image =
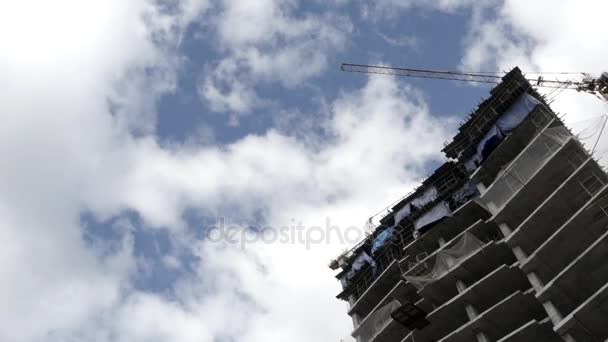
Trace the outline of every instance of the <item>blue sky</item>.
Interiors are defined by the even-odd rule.
[[[0,58],[0,111],[4,120],[0,132],[0,239],[5,244],[0,252],[1,341],[346,341],[352,327],[345,304],[334,298],[340,290],[327,261],[363,237],[365,220],[414,188],[444,158],[439,149],[455,132],[460,121],[487,93],[488,87],[447,82],[340,73],[340,62],[395,65],[406,67],[480,71],[507,70],[516,65],[527,71],[585,71],[596,74],[605,69],[607,27],[599,26],[607,9],[596,1],[442,0],[304,2],[295,0],[235,1],[231,0],[113,1],[23,1],[0,4],[0,40],[4,52]],[[564,92],[552,105],[569,122],[593,120],[606,112],[607,106],[591,96]],[[583,36],[579,29],[597,24]],[[608,152],[608,143],[598,147]]]
[[[346,6],[352,28],[344,47],[327,54],[326,70],[296,87],[286,88],[277,83],[261,84],[257,89],[265,98],[277,102],[274,110],[259,109],[239,120],[240,125],[231,125],[221,113],[208,115],[210,110],[197,94],[197,84],[205,70],[224,57],[222,53],[214,50],[213,44],[206,40],[212,29],[194,24],[186,33],[179,52],[188,60],[181,69],[176,92],[161,96],[156,130],[163,140],[182,142],[199,126],[205,126],[214,132],[215,142],[224,144],[232,142],[248,134],[262,134],[273,126],[275,116],[282,110],[297,110],[305,112],[315,112],[318,108],[318,97],[328,100],[336,97],[339,92],[360,88],[366,81],[365,76],[341,73],[339,67],[342,62],[367,63],[379,63],[398,66],[424,67],[448,70],[455,70],[459,68],[461,51],[471,10],[466,8],[449,14],[424,9],[414,10],[406,16],[378,22],[371,22],[361,17],[356,6]],[[414,80],[406,80],[422,91],[432,112],[447,115],[467,113],[479,99],[485,95],[486,90],[448,82],[433,82]],[[298,6],[297,17],[327,11],[326,7],[316,4],[310,7],[303,4]],[[293,65],[295,69],[301,66]]]

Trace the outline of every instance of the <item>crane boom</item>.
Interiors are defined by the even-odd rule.
[[[342,63],[341,68],[342,71],[375,74],[380,74],[422,78],[451,80],[467,82],[499,84],[503,78],[497,74],[485,73],[472,73],[449,71],[403,68],[384,66],[358,64]],[[583,80],[582,82],[572,81],[544,80],[542,76],[537,79],[529,79],[527,80],[539,87],[553,88],[572,89],[580,91],[593,92],[597,91],[596,79]]]

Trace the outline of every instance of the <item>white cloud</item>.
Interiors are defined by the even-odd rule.
[[[179,2],[175,8],[162,8],[151,2],[106,1],[87,5],[68,0],[44,7],[27,1],[0,9],[0,36],[4,52],[0,58],[0,103],[3,121],[0,130],[0,177],[3,185],[0,200],[1,273],[0,340],[15,341],[159,341],[210,341],[230,334],[241,340],[310,340],[345,335],[349,324],[342,304],[333,298],[338,288],[326,266],[327,258],[341,247],[334,245],[311,251],[292,245],[254,245],[246,255],[239,250],[188,239],[181,216],[186,208],[196,208],[209,215],[233,207],[238,220],[262,211],[270,224],[281,224],[295,217],[311,223],[321,223],[326,215],[342,226],[363,221],[366,211],[402,194],[420,178],[426,161],[439,158],[438,149],[446,128],[431,116],[413,92],[386,78],[372,79],[363,91],[343,95],[331,105],[331,118],[323,123],[333,140],[319,147],[273,130],[262,136],[249,136],[224,148],[192,143],[162,147],[153,135],[156,101],[162,93],[174,91],[177,71],[182,61],[176,50],[190,21],[197,20],[206,8],[205,3]],[[270,25],[273,37],[269,42],[262,33],[241,37],[234,44],[247,44],[246,54],[234,57],[246,64],[251,76],[295,86],[324,68],[328,48],[341,46],[340,22],[318,26],[313,17],[294,18],[290,8],[278,8],[279,20]],[[175,298],[135,290],[132,278],[141,265],[134,255],[132,228],[121,224],[98,233],[121,236],[110,248],[100,242],[86,243],[80,213],[87,210],[102,220],[121,214],[127,209],[137,212],[148,226],[169,228],[178,246],[196,251],[202,257],[196,273],[176,284]],[[151,260],[176,269],[181,267],[173,251],[162,259]],[[430,145],[413,149],[412,145],[429,134],[438,137]],[[281,324],[273,330],[260,328],[287,319],[292,323]],[[303,273],[286,273],[301,264]],[[236,45],[225,47],[233,55]],[[404,170],[408,157],[412,163]]]
[[[79,327],[102,311],[110,309],[121,297],[122,291],[130,286],[128,280],[134,264],[130,234],[125,233],[115,252],[108,254],[85,243],[79,215],[89,202],[109,210],[117,207],[108,203],[117,189],[114,185],[128,167],[129,154],[121,149],[130,142],[129,131],[149,131],[154,115],[149,112],[158,93],[172,88],[173,54],[160,37],[168,35],[167,26],[158,24],[170,17],[145,1],[107,1],[88,3],[67,0],[48,3],[31,1],[3,2],[0,6],[0,41],[3,51],[0,57],[0,105],[3,124],[0,128],[0,175],[3,184],[0,196],[0,234],[2,241],[0,300],[4,303],[0,312],[0,341],[35,341],[48,339]],[[142,70],[163,70],[147,79],[155,85],[146,87]],[[128,90],[129,101],[121,93],[121,102],[112,91],[118,84]],[[117,104],[115,118],[108,112],[108,97]],[[179,26],[169,26],[177,32]]]
[[[446,134],[445,123],[431,117],[416,93],[390,78],[372,78],[362,91],[344,94],[330,105],[331,116],[322,124],[333,139],[317,146],[273,130],[261,136],[250,136],[224,147],[177,145],[163,148],[151,133],[155,97],[173,89],[179,61],[170,43],[178,40],[186,22],[147,4],[106,3],[104,12],[108,18],[79,19],[78,25],[111,23],[101,29],[105,36],[78,49],[48,53],[48,60],[37,59],[11,45],[2,67],[0,102],[4,119],[0,131],[0,176],[5,184],[0,195],[0,233],[3,242],[0,323],[0,339],[14,341],[58,340],[122,341],[147,340],[211,341],[218,336],[235,335],[241,340],[307,341],[344,336],[349,324],[342,304],[333,298],[338,288],[325,264],[341,246],[333,244],[310,251],[294,245],[253,245],[246,254],[237,249],[188,240],[182,221],[183,210],[195,207],[210,215],[231,207],[239,220],[262,210],[270,224],[283,224],[293,217],[310,224],[324,224],[325,215],[342,227],[363,222],[367,212],[412,187],[424,173],[426,162],[440,158],[439,147]],[[136,211],[149,226],[171,228],[172,238],[201,255],[198,271],[176,287],[175,299],[134,290],[131,278],[137,266],[129,227],[122,229],[123,240],[114,253],[85,243],[79,216],[84,209],[103,219],[121,214],[126,208]],[[69,44],[78,45],[87,36],[68,36]],[[155,262],[177,265],[170,257]],[[197,18],[195,14],[177,14],[178,18]],[[430,144],[417,144],[425,137]],[[293,272],[295,264],[302,272]]]
[[[222,2],[220,14],[215,18],[218,36],[217,47],[222,57],[220,61],[208,63],[206,72],[199,85],[199,92],[204,100],[216,111],[224,111],[236,115],[245,114],[269,102],[256,92],[255,86],[259,84],[278,84],[288,87],[295,87],[323,72],[327,68],[329,55],[343,49],[347,43],[346,36],[351,30],[350,22],[344,17],[331,13],[296,15],[296,11],[302,7],[298,2],[289,0],[235,1]]]
[[[431,11],[437,10],[448,13],[453,13],[464,8],[467,8],[474,3],[478,6],[486,6],[497,1],[495,0],[474,1],[472,0],[377,0],[364,3],[361,7],[361,16],[365,19],[371,21],[382,21],[388,19],[394,19],[398,18],[405,13],[414,9],[430,10]]]
[[[150,145],[146,147],[154,156],[143,154],[133,171],[136,176],[127,177],[128,203],[152,223],[178,226],[177,217],[185,205],[195,205],[213,212],[226,205],[237,209],[229,219],[234,223],[254,210],[263,209],[266,223],[276,228],[300,221],[307,226],[325,226],[326,217],[343,232],[347,226],[361,225],[373,208],[377,209],[389,199],[396,198],[417,183],[426,171],[425,164],[430,160],[441,160],[439,150],[451,120],[442,122],[432,116],[413,90],[399,85],[391,78],[375,77],[360,91],[342,94],[331,106],[329,119],[324,123],[332,139],[321,146],[310,146],[274,131],[261,136],[247,138],[221,149],[209,147],[187,153],[161,150]],[[185,248],[194,248],[202,261],[197,272],[181,282],[176,291],[182,306],[155,298],[150,315],[144,307],[150,303],[131,302],[129,310],[135,310],[142,319],[130,318],[127,333],[144,333],[164,339],[186,339],[195,336],[204,341],[210,336],[226,335],[241,341],[284,341],[337,340],[347,334],[351,323],[345,314],[345,305],[334,298],[340,288],[327,267],[328,260],[347,245],[339,243],[334,235],[333,242],[315,244],[308,250],[303,243],[282,244],[250,243],[241,251],[238,243],[226,244],[203,241],[184,243]],[[146,329],[151,319],[177,320],[174,328]],[[186,336],[179,328],[189,331],[187,325],[193,318],[204,325]],[[424,138],[429,144],[419,144]],[[174,232],[176,239],[182,233]]]

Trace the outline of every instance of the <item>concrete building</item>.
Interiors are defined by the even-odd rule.
[[[332,269],[341,269],[337,276],[344,289],[337,297],[347,302],[354,325],[352,336],[359,342],[403,341],[408,342],[483,342],[608,341],[608,176],[589,153],[521,74],[516,67],[503,78],[503,82],[490,91],[491,95],[462,123],[456,136],[442,149],[450,161],[441,166],[413,192],[394,205],[369,237],[330,263]]]

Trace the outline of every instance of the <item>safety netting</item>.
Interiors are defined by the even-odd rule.
[[[570,122],[569,120],[565,120],[567,125],[575,136],[583,145],[587,151],[591,153],[600,166],[605,170],[608,166],[608,131],[607,127],[608,116],[604,115],[601,115],[582,120]]]
[[[539,169],[565,144],[572,135],[565,127],[560,125],[555,127],[548,128],[541,132],[537,138],[509,165],[499,173],[495,180],[485,193],[479,199],[482,204],[489,208],[502,208],[511,197],[528,182]]]
[[[352,337],[356,337],[360,341],[371,341],[373,337],[374,337],[392,321],[391,313],[402,305],[398,300],[394,299],[392,301],[368,315],[357,329],[356,334]]]
[[[438,251],[430,257],[426,259],[418,266],[414,268],[425,267],[429,272],[421,275],[405,275],[404,278],[416,288],[421,289],[445,275],[452,269],[458,265],[464,260],[479,250],[483,247],[483,242],[478,239],[469,232],[464,232],[461,237],[449,246]]]

